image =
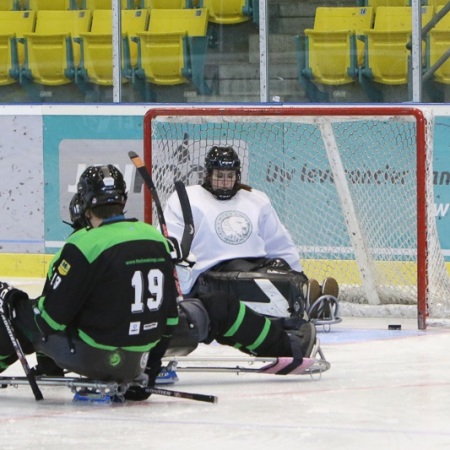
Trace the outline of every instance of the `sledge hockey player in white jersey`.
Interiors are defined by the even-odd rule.
[[[192,267],[178,266],[178,272],[183,293],[189,297],[196,294],[221,290],[232,294],[257,311],[267,316],[284,317],[286,328],[297,328],[303,321],[305,313],[316,324],[329,324],[339,322],[337,297],[339,292],[338,283],[332,278],[325,278],[321,287],[316,280],[310,279],[304,274],[298,251],[289,233],[280,220],[267,194],[241,183],[241,162],[235,150],[231,147],[212,146],[205,157],[205,177],[202,185],[188,186],[186,189],[192,211],[195,233],[191,248],[195,261]],[[166,222],[170,235],[181,240],[185,225],[179,198],[174,192],[169,198],[165,211]]]

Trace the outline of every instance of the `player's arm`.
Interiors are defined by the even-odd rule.
[[[282,258],[289,264],[291,268],[299,272],[303,271],[300,261],[300,257],[297,248],[285,226],[281,222],[277,214],[272,205],[268,202],[261,211],[259,227],[260,233],[265,243],[265,249],[268,257],[275,258]]]
[[[176,238],[180,243],[182,238],[185,226],[180,203],[178,196],[175,191],[169,198],[166,207],[164,211],[164,215],[169,235],[170,236]]]
[[[41,331],[45,335],[64,330],[73,320],[82,307],[83,301],[87,296],[87,292],[89,288],[91,274],[89,262],[78,248],[71,244],[66,244],[61,251],[51,263],[46,283],[42,294],[39,298],[35,300],[36,304],[34,309],[36,316],[36,322]]]

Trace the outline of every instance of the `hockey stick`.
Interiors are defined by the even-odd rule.
[[[118,395],[120,391],[127,389],[115,382],[103,382],[79,377],[55,377],[41,376],[34,380],[37,384],[45,386],[62,386],[71,388],[75,392],[77,388],[86,388],[97,389],[104,392],[109,391],[111,395]],[[211,403],[218,403],[218,397],[210,395],[177,391],[162,389],[154,387],[145,388],[152,394]],[[4,377],[0,376],[0,387],[24,385],[28,383],[28,379],[24,377]]]
[[[210,395],[177,391],[169,390],[153,387],[147,389],[153,394],[173,397],[193,400],[211,403],[218,403],[218,397]]]
[[[128,155],[131,160],[144,181],[152,196],[156,209],[161,230],[164,237],[169,238],[167,227],[162,207],[159,196],[150,174],[147,170],[144,163],[140,157],[133,151],[129,151]],[[177,301],[181,301],[183,297],[176,269],[174,268],[174,275],[177,292],[178,294]]]
[[[2,318],[3,322],[8,334],[17,356],[22,366],[28,382],[31,388],[34,395],[36,401],[43,400],[43,395],[39,388],[33,373],[30,368],[26,359],[25,355],[19,342],[16,336],[13,328],[11,323],[6,315],[1,311],[0,315]]]
[[[193,218],[192,210],[190,204],[185,185],[182,181],[175,181],[175,188],[179,198],[183,216],[185,226],[181,242],[180,244],[183,258],[187,258],[189,254],[192,243],[194,237],[195,229]]]
[[[168,232],[160,199],[157,191],[150,174],[141,158],[133,151],[129,151],[128,155],[131,160],[144,181],[152,196],[155,206],[162,234],[166,237],[168,237]]]

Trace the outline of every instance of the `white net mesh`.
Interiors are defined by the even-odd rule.
[[[294,115],[292,107],[287,115],[273,115],[260,109],[257,114],[215,115],[159,115],[151,120],[151,160],[152,175],[163,205],[173,190],[173,182],[180,179],[188,185],[202,183],[205,153],[214,145],[232,145],[242,160],[242,181],[268,194],[282,221],[288,229],[298,247],[306,274],[320,280],[330,275],[338,280],[341,288],[341,301],[351,304],[386,305],[416,305],[418,300],[417,279],[417,152],[427,151],[427,145],[417,148],[418,124],[414,115],[378,114],[375,110],[369,115],[339,116],[318,114]],[[428,227],[429,263],[425,266],[428,273],[428,299],[430,316],[450,317],[449,298],[450,290],[448,276],[440,249],[433,212],[432,170],[423,177],[428,181],[427,202],[431,212]],[[429,136],[428,151],[432,148]],[[429,119],[427,131],[432,129]],[[431,153],[426,154],[431,162]]]

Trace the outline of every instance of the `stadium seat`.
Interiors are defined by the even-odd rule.
[[[192,0],[140,0],[140,4],[138,3],[140,8],[157,9],[178,9],[193,8]]]
[[[77,76],[77,82],[83,82],[88,81],[95,84],[109,86],[113,85],[112,46],[112,10],[94,10],[91,31],[80,34],[80,42],[83,56]],[[122,10],[122,27],[123,45],[122,58],[123,82],[127,81],[125,75],[131,77],[131,68],[137,64],[137,46],[135,42],[131,42],[130,38],[137,35],[138,32],[146,30],[148,25],[148,10]]]
[[[374,14],[373,7],[317,7],[313,29],[305,29],[305,36],[296,36],[296,44],[300,78],[305,82],[305,86],[311,87],[307,80],[311,80],[326,85],[340,85],[352,83],[357,79],[357,72],[358,62],[363,62],[363,43],[357,44],[356,34],[372,26]]]
[[[40,10],[62,10],[77,9],[76,0],[25,0],[24,5],[24,9],[27,10],[39,11]]]
[[[427,45],[426,56],[427,62],[426,67],[428,69],[438,62],[439,59],[445,55],[450,57],[450,12],[447,13],[429,32],[427,38]],[[440,67],[436,69],[432,75],[432,80],[445,84],[450,84],[450,59],[447,59]],[[441,10],[443,6],[438,6],[437,12]]]
[[[364,62],[359,72],[360,81],[364,84],[367,79],[379,83],[389,85],[403,85],[408,83],[408,61],[409,51],[406,46],[411,37],[412,29],[412,11],[411,7],[401,7],[397,6],[389,7],[379,6],[377,10],[373,29],[366,30],[361,37],[365,44]],[[431,18],[434,10],[430,7],[422,7],[422,25],[425,25]]]
[[[21,9],[20,4],[18,0],[0,0],[0,11],[8,11],[19,10]],[[3,32],[3,30],[0,30],[0,32]]]
[[[447,4],[449,0],[426,0],[425,3],[427,5],[432,7],[436,10],[443,6]]]
[[[81,0],[81,9],[87,9],[93,11],[97,9],[110,10],[112,9],[112,0]],[[121,5],[122,9],[134,9],[134,0],[121,0]]]
[[[137,67],[133,72],[133,82],[140,80],[158,85],[175,85],[193,82],[199,93],[208,94],[211,92],[205,83],[203,74],[205,62],[208,39],[206,35],[208,23],[208,12],[206,8],[200,9],[188,9],[174,10],[156,9],[151,12],[148,32],[137,33],[138,53],[138,62]]]
[[[21,83],[25,84],[31,81],[42,85],[53,86],[68,84],[74,79],[75,67],[78,63],[80,58],[79,46],[73,43],[73,39],[89,29],[91,20],[91,13],[87,11],[72,10],[64,11],[55,11],[43,10],[37,12],[35,32],[31,33],[24,33],[25,57],[24,64],[20,70],[19,78]]]
[[[208,9],[209,17],[208,21],[215,23],[225,25],[230,25],[245,22],[250,20],[250,15],[247,15],[247,11],[251,11],[250,4],[251,0],[199,0],[199,7],[206,8]]]
[[[376,8],[380,6],[410,6],[411,4],[411,0],[360,0],[356,3],[360,6],[369,6],[373,7],[376,12]]]
[[[0,85],[6,85],[11,84],[17,81],[19,77],[19,68],[24,62],[24,52],[23,45],[17,43],[17,38],[23,37],[24,33],[29,33],[33,31],[35,25],[36,13],[31,11],[4,11],[0,13]],[[11,76],[10,70],[15,76]]]

